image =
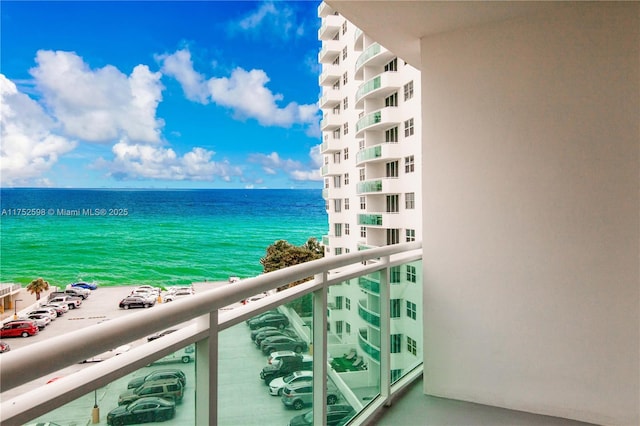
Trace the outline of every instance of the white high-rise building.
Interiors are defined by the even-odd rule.
[[[323,2],[317,10],[322,21],[318,36],[323,45],[318,57],[323,70],[318,81],[321,87],[320,107],[323,111],[321,152],[323,156],[324,197],[329,219],[329,233],[322,239],[328,257],[365,249],[417,240],[422,235],[421,218],[421,177],[420,72],[373,40]],[[388,356],[381,350],[380,333],[381,322],[380,313],[381,300],[389,299],[391,340],[388,349],[392,381],[422,360],[422,290],[421,267],[418,263],[395,267],[389,278],[388,292],[381,296],[381,285],[387,278],[372,273],[368,278],[353,279],[331,288],[329,295],[329,330],[334,341],[329,341],[329,349],[333,356],[352,353],[365,370],[358,379],[355,372],[348,373],[350,387],[377,381],[381,357]]]

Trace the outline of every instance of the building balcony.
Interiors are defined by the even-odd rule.
[[[380,326],[380,314],[372,311],[367,308],[365,299],[358,302],[358,313],[361,319],[362,319],[372,326],[379,328]]]
[[[322,109],[330,109],[339,104],[340,104],[344,95],[339,92],[341,91],[330,89],[326,89],[321,97],[319,101],[319,107]]]
[[[355,78],[360,81],[363,77],[365,66],[382,66],[393,59],[395,55],[377,43],[373,43],[365,49],[356,61],[355,70]]]
[[[337,138],[334,137],[333,132],[329,132],[324,135],[324,140],[321,145],[320,149],[322,154],[341,151],[342,149],[341,141],[339,137]]]
[[[321,2],[319,6],[318,5],[318,9],[317,13],[319,18],[326,18],[327,16],[335,14],[334,10],[327,4],[325,2]]]
[[[358,28],[357,27],[354,33],[354,50],[357,51],[361,51],[363,50],[363,46],[364,34],[362,30]]]
[[[400,193],[404,191],[402,185],[397,178],[379,178],[357,183],[356,189],[357,195],[372,194],[385,194]]]
[[[322,131],[332,131],[341,127],[343,123],[341,116],[338,114],[334,114],[330,113],[325,115],[323,119],[320,123],[320,127]]]
[[[333,86],[341,77],[340,68],[338,65],[330,64],[326,64],[323,66],[323,70],[319,77],[319,86]]]
[[[380,285],[379,278],[377,278],[372,275],[368,275],[366,276],[362,276],[358,278],[358,283],[361,289],[368,293],[379,295],[380,293]]]
[[[322,47],[318,55],[318,62],[325,64],[331,64],[334,60],[341,52],[344,44],[338,40],[328,40],[322,42]]]
[[[340,175],[344,173],[345,166],[340,163],[330,163],[324,165],[321,170],[322,176],[329,176]]]
[[[358,89],[355,96],[356,104],[356,108],[362,108],[366,99],[377,99],[384,98],[399,90],[403,85],[402,75],[399,73],[391,71],[387,71],[376,76],[362,84]]]
[[[402,121],[401,113],[397,107],[386,107],[379,110],[369,113],[358,120],[356,124],[356,133],[355,137],[362,137],[365,131],[370,130],[379,130],[391,127],[395,125],[399,125]]]
[[[335,15],[331,14],[333,15],[328,15],[322,19],[322,24],[318,31],[318,39],[324,41],[328,40],[332,40],[339,32],[341,28],[342,23],[345,21],[344,18],[339,15]]]
[[[361,329],[358,334],[358,343],[361,350],[368,355],[375,361],[380,362],[380,348],[374,345],[367,340],[366,332],[365,334]]]
[[[363,164],[383,161],[387,161],[402,158],[402,146],[397,143],[384,143],[363,149],[356,154],[356,166],[362,166]]]

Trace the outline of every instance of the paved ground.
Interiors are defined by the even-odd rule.
[[[221,333],[219,337],[220,348],[219,371],[219,390],[218,397],[220,425],[287,425],[291,418],[308,410],[297,411],[285,408],[279,398],[270,395],[266,386],[259,378],[259,372],[266,363],[266,358],[255,346],[249,337],[250,329],[242,323]],[[52,421],[64,426],[89,425],[95,397],[100,409],[100,425],[106,425],[106,414],[117,405],[117,397],[127,388],[126,383],[133,377],[147,374],[154,369],[168,367],[183,369],[188,378],[183,403],[179,404],[175,418],[162,424],[181,426],[194,424],[194,395],[196,379],[194,363],[184,364],[178,363],[143,368],[104,387],[39,418],[33,421]],[[110,287],[97,289],[83,304],[81,308],[69,312],[56,320],[38,335],[26,338],[4,339],[12,346],[12,351],[37,341],[49,338],[79,328],[93,325],[101,321],[131,314],[140,310],[120,310],[117,305],[120,299],[129,293],[130,287]],[[43,386],[52,378],[67,375],[85,368],[90,368],[92,364],[76,364],[42,379],[0,394],[0,399],[5,400],[16,396],[36,387]],[[227,283],[202,283],[195,285],[196,293]],[[147,342],[145,338],[131,343],[133,347]]]

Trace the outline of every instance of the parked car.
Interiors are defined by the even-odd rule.
[[[177,402],[181,401],[184,395],[184,387],[179,379],[173,378],[174,379],[156,380],[145,382],[140,386],[122,393],[118,399],[118,405],[123,405],[128,404],[140,398],[147,397],[157,397],[171,400]]]
[[[66,304],[69,309],[75,309],[80,307],[82,302],[82,298],[70,296],[65,293],[61,295],[57,291],[53,297],[48,300],[48,303],[62,304]]]
[[[164,336],[165,335],[175,332],[178,329],[168,329],[154,334],[147,337],[147,341],[152,341]]]
[[[158,422],[172,419],[175,415],[175,402],[166,399],[155,397],[143,397],[127,405],[122,405],[110,411],[107,415],[107,424],[110,426],[135,424],[151,422]]]
[[[281,396],[283,388],[287,385],[293,385],[298,383],[307,382],[311,382],[313,377],[313,371],[305,370],[303,371],[296,371],[286,376],[273,379],[269,384],[269,391],[271,395],[277,396]]]
[[[283,314],[279,313],[269,313],[256,318],[249,321],[249,327],[253,330],[261,327],[268,326],[274,326],[282,329],[289,325],[289,320],[287,316]]]
[[[92,291],[78,287],[69,287],[64,290],[66,294],[82,298],[83,300],[88,298]]]
[[[264,367],[263,368],[260,373],[260,378],[268,385],[274,378],[285,376],[299,370],[312,370],[312,359],[310,355],[293,354],[295,355],[282,357],[279,361],[276,361]]]
[[[71,284],[71,287],[75,287],[82,288],[90,290],[96,290],[98,286],[94,283],[81,282],[78,282]]]
[[[42,314],[29,314],[25,319],[34,321],[38,327],[40,331],[42,330],[51,323],[51,319],[48,315]]]
[[[129,389],[137,388],[146,382],[150,381],[159,380],[170,379],[174,378],[179,380],[183,386],[186,386],[186,377],[183,371],[178,369],[158,369],[160,370],[155,370],[145,376],[137,377],[129,381],[127,387]]]
[[[281,400],[286,407],[292,407],[297,410],[301,409],[305,406],[311,405],[313,401],[312,382],[302,382],[288,385],[287,385],[282,389]],[[328,381],[327,394],[327,405],[334,405],[338,400],[338,395],[336,387]]]
[[[58,317],[62,316],[63,314],[68,312],[69,310],[69,306],[65,304],[49,303],[41,306],[42,307],[51,308],[55,310]]]
[[[127,296],[119,302],[119,307],[123,309],[136,308],[147,308],[152,306],[156,303],[154,298],[148,298],[140,296]]]
[[[251,329],[250,336],[251,340],[254,341],[257,335],[262,332],[272,330],[280,330],[276,327],[272,326],[265,326],[252,330]]]
[[[334,426],[342,424],[351,418],[355,415],[355,411],[351,406],[344,404],[332,405],[327,407],[327,426]],[[311,410],[306,413],[295,417],[289,422],[289,426],[313,426],[313,410]]]
[[[182,349],[174,352],[154,362],[157,363],[165,363],[176,362],[189,363],[195,359],[195,345],[190,345]]]
[[[297,353],[299,353],[307,350],[308,346],[306,342],[298,338],[287,336],[272,336],[264,339],[260,345],[260,348],[264,354],[269,354],[272,352],[283,350],[292,350]]]
[[[25,337],[32,336],[38,333],[39,330],[37,326],[34,321],[28,320],[16,320],[4,324],[0,330],[0,338],[5,337],[18,337],[20,336]]]
[[[42,315],[46,316],[52,321],[56,319],[58,315],[56,310],[52,308],[45,307],[41,307],[33,311],[28,312],[27,314],[28,316],[33,315]]]
[[[274,309],[267,311],[257,315],[253,317],[246,320],[246,324],[248,325],[251,321],[258,319],[268,314],[280,314],[280,310],[279,312],[277,309]]]
[[[8,343],[0,341],[0,353],[2,353],[10,351],[10,346]]]
[[[184,288],[179,288],[173,289],[165,294],[163,298],[164,301],[167,302],[173,301],[181,298],[191,296],[195,294],[191,288],[189,287],[182,287]]]
[[[117,356],[124,353],[129,351],[131,349],[131,345],[124,344],[116,348],[108,351],[101,354],[96,355],[90,358],[84,360],[80,362],[80,364],[89,363],[101,362],[112,357]]]
[[[287,329],[276,329],[274,330],[267,330],[256,335],[254,342],[258,348],[261,344],[265,339],[270,337],[279,336],[298,337],[295,331]]]

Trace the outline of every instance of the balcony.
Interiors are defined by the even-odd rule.
[[[356,61],[355,70],[355,78],[359,80],[363,78],[364,70],[363,72],[365,66],[382,66],[393,59],[395,55],[377,43],[373,43],[365,49]]]
[[[381,161],[387,161],[402,158],[402,146],[397,143],[385,143],[366,148],[360,151],[356,155],[356,165],[361,166],[366,163],[371,163]]]
[[[341,127],[343,123],[340,115],[330,113],[325,115],[323,119],[320,123],[320,127],[322,131],[332,131],[336,129]]]
[[[319,51],[318,60],[319,62],[325,64],[331,64],[336,57],[341,53],[343,45],[339,40],[328,40],[323,42],[322,47],[320,53]]]
[[[321,97],[319,101],[319,107],[323,109],[331,109],[342,101],[342,97],[341,93],[337,90],[330,89],[326,89],[324,93]]]
[[[358,278],[358,283],[361,289],[367,292],[372,294],[379,295],[380,291],[380,285],[379,278],[375,278],[370,275],[368,276],[362,276]]]
[[[357,51],[362,51],[363,48],[363,44],[364,34],[362,30],[358,28],[357,27],[354,33],[354,49]]]
[[[358,335],[358,339],[359,347],[375,361],[380,362],[380,348],[374,345],[367,340],[366,333],[359,331]]]
[[[372,194],[394,194],[403,192],[403,188],[398,179],[396,178],[379,178],[357,183],[356,189],[357,195]]]
[[[364,100],[369,99],[377,99],[386,97],[399,90],[403,85],[402,77],[400,73],[388,71],[380,74],[362,84],[358,89],[355,96],[356,102],[356,108],[363,108]]]
[[[367,309],[365,300],[360,300],[358,303],[358,313],[360,317],[369,324],[377,328],[381,327],[380,326],[380,314]]]
[[[236,389],[251,398],[252,407],[259,410],[260,398],[250,396],[256,392],[264,396],[264,387],[254,381],[258,371],[245,367],[252,365],[256,368],[265,364],[264,358],[246,339],[249,330],[244,321],[273,308],[288,317],[294,331],[317,349],[313,364],[314,377],[328,378],[338,387],[340,401],[352,405],[364,421],[374,414],[371,407],[382,409],[390,397],[404,386],[380,378],[378,369],[357,371],[357,375],[369,378],[369,385],[363,387],[348,373],[341,375],[328,367],[327,353],[339,356],[344,350],[342,346],[334,348],[327,340],[327,288],[355,278],[421,259],[420,243],[411,243],[380,248],[321,259],[242,281],[242,285],[225,285],[202,292],[197,295],[117,318],[48,339],[38,341],[2,355],[1,379],[3,395],[0,416],[2,424],[12,425],[52,418],[83,424],[89,424],[94,401],[103,409],[102,416],[115,405],[114,398],[126,388],[126,383],[134,375],[148,371],[148,365],[176,352],[181,353],[188,347],[191,363],[181,365],[189,380],[173,424],[235,424],[246,415],[246,401],[239,401],[231,389],[234,382],[243,389]],[[314,424],[323,425],[326,421],[326,384],[324,380],[313,380]],[[134,346],[130,351],[83,369],[77,367],[76,361],[91,358],[112,348],[127,344]],[[277,288],[306,277],[315,277],[311,280],[243,306],[236,303],[262,292],[271,292]],[[277,410],[280,414],[273,414],[270,410],[265,423],[283,423],[282,415],[290,418],[296,415],[286,410]],[[144,337],[179,325],[179,330],[153,342],[146,342]],[[388,330],[380,333],[387,333],[381,348],[375,348],[365,341],[358,345],[381,352],[388,351]],[[407,383],[420,376],[420,371],[407,364]],[[58,380],[42,386],[50,377],[63,369],[69,372]],[[375,322],[376,315],[361,306],[364,316]],[[384,263],[362,264],[369,259],[385,259]],[[304,300],[309,300],[308,308],[299,308]],[[238,355],[242,360],[243,368],[237,369]],[[219,383],[224,385],[225,392],[218,392]]]
[[[344,18],[338,15],[328,15],[322,20],[322,24],[318,31],[318,40],[332,40],[339,32],[341,28],[342,23],[344,22]]]
[[[322,154],[336,152],[343,150],[342,149],[339,136],[338,138],[334,137],[333,132],[329,132],[324,135],[324,142],[322,142],[320,149]]]
[[[339,81],[341,77],[340,69],[338,65],[330,64],[326,64],[323,66],[323,70],[319,77],[319,86],[333,86],[335,82]]]
[[[378,226],[382,226],[383,224],[383,218],[382,214],[359,214],[358,217],[358,225]]]
[[[402,121],[398,107],[386,107],[368,114],[359,119],[356,123],[356,137],[362,137],[364,132],[368,130],[379,130],[391,127],[395,125],[399,125]]]

